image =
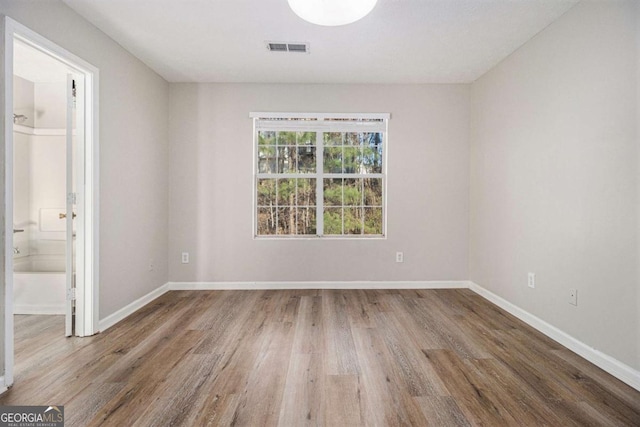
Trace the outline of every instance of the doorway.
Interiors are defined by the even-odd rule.
[[[67,212],[67,194],[76,193],[75,186],[79,168],[74,148],[81,133],[76,125],[83,122],[82,111],[78,111],[74,88],[76,80],[83,76],[74,75],[74,69],[17,39],[14,41],[13,66],[13,255],[14,266],[13,273],[14,315],[65,315],[66,337],[74,334],[74,306],[73,293],[75,289],[75,221],[68,227],[67,215],[76,218],[75,205]],[[66,268],[69,257],[71,269]],[[72,83],[69,89],[68,78]]]
[[[14,346],[14,314],[64,315],[65,335],[82,337],[97,333],[98,308],[97,293],[98,274],[97,143],[97,105],[98,69],[9,18],[4,17],[4,101],[5,189],[4,302],[4,387],[13,384]]]

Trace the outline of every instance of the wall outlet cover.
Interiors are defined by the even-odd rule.
[[[531,288],[535,288],[535,273],[530,273],[532,272],[528,273],[528,286]]]

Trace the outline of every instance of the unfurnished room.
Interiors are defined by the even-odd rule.
[[[2,229],[0,281],[0,426],[508,426],[640,426],[640,1],[623,0],[0,0],[0,110]]]

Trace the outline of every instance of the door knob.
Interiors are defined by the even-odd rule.
[[[59,219],[62,219],[66,218],[66,213],[59,213]],[[75,219],[77,215],[76,214],[74,211],[72,214],[72,219]]]

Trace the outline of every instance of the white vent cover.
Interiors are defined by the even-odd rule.
[[[266,42],[266,46],[269,51],[274,52],[282,52],[305,53],[309,53],[309,43],[302,43],[280,42]]]

